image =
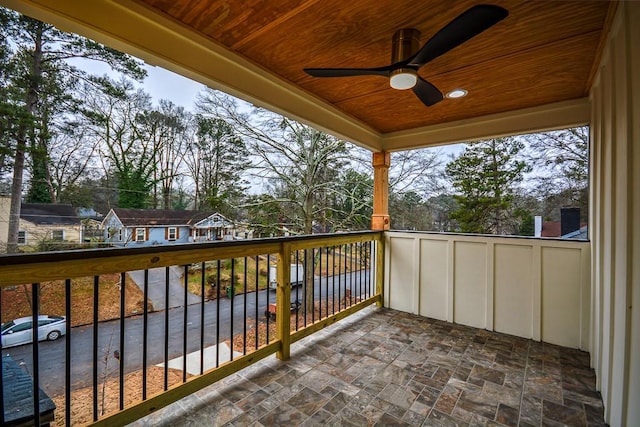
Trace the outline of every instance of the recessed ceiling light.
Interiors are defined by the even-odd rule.
[[[446,94],[446,97],[452,99],[460,98],[465,96],[469,93],[466,90],[457,88],[451,91]]]

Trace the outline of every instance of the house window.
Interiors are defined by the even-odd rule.
[[[123,229],[121,228],[117,230],[117,240],[119,241],[123,241]]]
[[[26,244],[27,242],[27,232],[23,230],[20,230],[18,233],[18,244]]]
[[[145,228],[136,228],[135,241],[140,242],[145,241],[146,239],[146,232]]]
[[[177,228],[175,227],[168,227],[167,238],[167,240],[172,241],[177,239]]]
[[[52,230],[52,240],[57,241],[63,241],[64,239],[64,230],[62,229],[54,229],[56,230]]]

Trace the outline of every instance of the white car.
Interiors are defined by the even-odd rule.
[[[3,348],[25,344],[33,342],[33,317],[23,317],[2,324],[1,343]],[[57,339],[61,336],[65,334],[66,328],[66,318],[63,316],[56,316],[40,315],[38,318],[38,341],[49,340],[53,341]]]

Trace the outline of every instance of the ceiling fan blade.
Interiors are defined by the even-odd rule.
[[[418,76],[417,83],[412,89],[414,93],[425,105],[430,107],[439,102],[443,100],[443,95],[434,85]]]
[[[393,67],[389,66],[384,67],[372,68],[305,68],[304,71],[308,74],[315,77],[348,77],[357,76],[376,75],[388,77]]]
[[[408,60],[408,65],[420,67],[486,30],[508,16],[508,11],[501,7],[493,5],[476,5],[467,10],[457,17],[443,28],[424,44],[422,48],[412,58]]]

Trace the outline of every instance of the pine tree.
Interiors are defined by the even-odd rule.
[[[458,206],[450,217],[457,220],[462,232],[492,234],[507,234],[515,223],[512,210],[516,185],[522,181],[524,173],[529,170],[529,166],[523,161],[517,159],[524,147],[523,143],[516,138],[497,138],[468,145],[462,154],[446,166],[446,172],[458,194],[454,196]]]
[[[190,144],[188,148],[191,154],[187,161],[196,183],[196,202],[198,208],[206,208],[214,210],[228,217],[237,217],[237,206],[241,204],[248,183],[244,178],[244,173],[250,165],[249,152],[244,141],[229,123],[222,119],[215,117],[207,117],[199,113],[195,118],[196,133],[195,141]]]

